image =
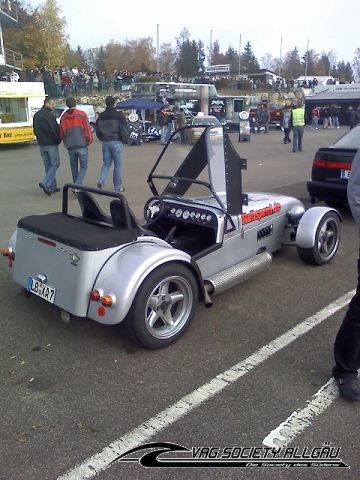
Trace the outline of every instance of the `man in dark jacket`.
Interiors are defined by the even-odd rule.
[[[38,184],[46,194],[50,196],[53,193],[61,190],[57,188],[56,173],[60,165],[60,158],[58,146],[61,142],[59,126],[53,113],[55,106],[55,101],[51,98],[47,97],[42,108],[37,112],[35,114],[33,118],[33,126],[35,135],[39,146],[40,152],[45,168],[45,178]]]
[[[351,300],[335,339],[334,347],[335,365],[333,369],[333,375],[338,385],[340,393],[344,398],[353,401],[360,401],[360,387],[358,381],[358,370],[360,367],[360,250],[357,264],[358,280],[355,294]],[[347,192],[348,203],[359,234],[360,234],[360,148],[355,155],[352,164],[350,176],[348,183]]]
[[[97,188],[104,188],[108,174],[112,164],[114,162],[113,179],[114,190],[117,192],[122,192],[125,190],[122,183],[121,166],[123,154],[123,143],[127,141],[127,124],[124,114],[115,108],[116,99],[112,96],[108,96],[105,101],[107,109],[98,116],[96,123],[96,134],[98,138],[102,143],[103,164],[101,170]]]

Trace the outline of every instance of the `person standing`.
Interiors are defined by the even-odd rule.
[[[187,125],[187,121],[186,116],[183,110],[178,107],[174,114],[176,123],[176,128],[181,130],[180,131],[180,137],[181,143],[186,144],[187,142],[187,133],[185,129],[183,128]]]
[[[60,188],[57,188],[56,173],[60,165],[60,158],[58,146],[61,142],[59,126],[53,113],[56,104],[54,99],[46,97],[43,106],[33,117],[33,125],[34,131],[39,147],[45,170],[45,175],[43,179],[39,184],[39,187],[43,190],[45,194],[49,196],[53,193],[60,191]]]
[[[320,116],[320,111],[319,107],[315,106],[312,110],[311,115],[312,113],[312,121],[311,128],[314,129],[318,129],[319,120]]]
[[[340,128],[339,119],[341,108],[339,105],[334,105],[333,123],[333,127],[337,129],[339,129]]]
[[[260,130],[264,129],[264,133],[268,133],[269,129],[269,112],[268,105],[263,103],[260,112]]]
[[[114,164],[113,175],[113,184],[115,192],[122,192],[125,190],[122,179],[122,163],[124,144],[127,140],[127,123],[124,114],[115,108],[116,99],[112,96],[107,96],[105,100],[106,108],[98,117],[96,123],[96,134],[98,138],[102,143],[103,164],[100,172],[100,176],[97,185],[98,188],[104,188],[112,163]]]
[[[283,109],[282,120],[282,126],[284,134],[284,136],[283,140],[284,144],[291,143],[290,135],[291,125],[291,111],[289,107],[290,106],[285,105]]]
[[[292,117],[293,139],[293,146],[292,150],[294,153],[302,151],[302,143],[304,131],[305,121],[305,110],[300,101],[293,109],[291,113]]]
[[[78,185],[82,185],[88,166],[88,146],[93,142],[93,135],[87,114],[83,111],[76,108],[76,101],[74,97],[68,97],[66,100],[67,109],[61,118],[60,123],[60,135],[68,151],[73,183]],[[73,192],[75,196],[78,192],[74,190]]]
[[[166,105],[160,110],[159,117],[159,124],[161,127],[161,138],[160,140],[162,145],[166,145],[168,142],[170,138],[172,130],[172,122],[174,118],[173,114],[171,110],[168,105]]]
[[[351,300],[341,325],[335,339],[334,350],[335,365],[333,368],[333,375],[338,385],[340,393],[344,398],[353,401],[360,401],[360,387],[358,383],[358,370],[360,367],[360,249],[357,263],[357,271],[358,275],[356,292]],[[352,165],[350,176],[348,182],[347,193],[348,203],[360,235],[360,148],[355,155]]]

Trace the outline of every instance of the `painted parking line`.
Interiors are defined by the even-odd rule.
[[[323,385],[307,404],[304,408],[296,410],[282,423],[268,434],[263,441],[264,445],[272,448],[285,447],[295,439],[295,437],[308,427],[311,426],[316,417],[324,412],[339,395],[338,389],[335,381],[332,377],[325,385]]]
[[[261,348],[244,360],[218,375],[208,382],[184,397],[109,445],[100,452],[88,458],[82,463],[61,476],[56,480],[83,480],[92,478],[102,471],[106,470],[113,461],[128,450],[147,442],[155,435],[159,433],[226,388],[259,365],[315,327],[342,308],[348,304],[356,291],[352,290],[330,304],[271,342]]]

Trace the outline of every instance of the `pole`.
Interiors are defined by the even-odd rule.
[[[157,24],[157,73],[159,73],[159,24]]]
[[[282,37],[281,35],[280,44],[280,51],[279,68],[279,77],[281,77],[281,73],[282,61]]]
[[[240,33],[239,40],[239,71],[238,69],[239,80],[240,80],[241,64],[241,35]]]
[[[306,80],[308,68],[309,52],[309,40],[307,40],[307,47],[305,63],[305,82]]]

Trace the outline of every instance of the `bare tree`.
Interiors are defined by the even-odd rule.
[[[260,58],[260,66],[265,69],[268,70],[272,70],[273,66],[273,58],[271,53],[267,52],[264,56]]]
[[[160,50],[159,62],[160,66],[160,71],[162,72],[166,72],[170,73],[175,71],[175,67],[176,53],[173,48],[172,49],[171,43],[165,43],[161,45]]]

